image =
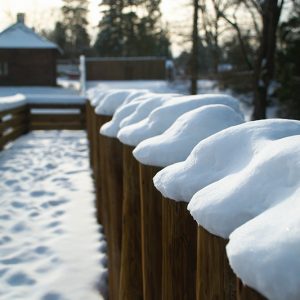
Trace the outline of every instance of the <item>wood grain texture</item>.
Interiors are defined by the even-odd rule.
[[[22,135],[28,132],[28,126],[29,112],[28,107],[29,106],[25,105],[20,107],[3,111],[1,112],[0,119],[0,150],[2,150],[6,144],[16,139]],[[8,117],[10,118],[5,118]]]
[[[229,300],[236,299],[236,278],[231,268],[230,268],[226,253],[226,245],[229,241],[211,234],[200,226],[198,227],[197,252],[197,300],[213,300],[211,299]]]
[[[126,300],[136,300],[143,299],[142,274],[141,251],[141,231],[140,208],[139,177],[139,167],[138,163],[133,157],[132,152],[134,148],[129,146],[123,145],[123,204],[122,227],[122,244],[121,263],[120,284],[119,299]]]
[[[162,218],[161,220],[162,212],[162,200],[160,192],[153,186],[153,178],[161,169],[161,168],[139,164],[141,211],[141,233],[142,255],[143,285],[143,296],[144,300],[161,299],[162,269]]]
[[[101,148],[100,155],[100,162],[102,202],[102,207],[103,217],[106,228],[108,247],[109,295],[110,300],[118,299],[119,295],[119,281],[120,275],[121,253],[122,231],[122,211],[123,189],[123,145],[115,138],[101,136],[100,139]]]
[[[187,210],[187,203],[174,201],[163,197],[162,202],[162,299],[167,300],[179,299],[186,300],[191,300],[196,298],[196,272],[197,232],[197,225]]]
[[[237,282],[237,300],[265,300],[268,298],[266,298],[253,289],[243,284],[241,280],[237,279],[236,284]],[[250,265],[249,267],[251,267]]]
[[[106,181],[102,181],[106,178],[104,177],[105,172],[102,168],[103,164],[102,152],[105,137],[99,134],[101,126],[111,120],[110,116],[97,115],[94,113],[92,120],[92,124],[93,128],[92,133],[93,145],[92,143],[93,149],[93,166],[94,178],[96,189],[96,198],[97,216],[99,223],[103,225],[106,236],[108,233],[107,226],[108,228],[108,214],[106,205],[104,201],[107,201],[107,197],[104,192],[104,188],[106,187]]]

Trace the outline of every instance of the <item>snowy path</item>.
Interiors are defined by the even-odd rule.
[[[100,299],[98,289],[106,271],[100,264],[105,258],[100,249],[105,247],[104,240],[100,233],[95,217],[93,184],[90,174],[86,136],[84,132],[66,131],[50,131],[48,132],[33,132],[19,139],[9,148],[0,153],[0,299],[45,300],[65,300]]]

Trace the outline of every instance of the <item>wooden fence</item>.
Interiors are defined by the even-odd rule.
[[[27,106],[22,106],[16,108],[0,111],[0,150],[2,150],[5,145],[9,142],[28,132],[29,128],[29,110]]]
[[[91,164],[96,178],[106,178],[96,182],[98,197],[102,204],[97,206],[107,235],[109,268],[109,300],[157,299],[170,300],[174,299],[199,300],[210,300],[214,299],[229,300],[261,300],[266,299],[255,291],[243,285],[230,268],[226,254],[225,248],[227,241],[208,233],[193,220],[186,208],[186,203],[180,203],[164,198],[155,189],[151,180],[158,168],[140,165],[133,157],[132,152],[133,148],[122,144],[114,138],[101,137],[99,133],[100,126],[107,117],[96,115],[93,108],[87,103],[88,135],[91,147]]]
[[[2,150],[5,145],[11,141],[32,130],[84,130],[86,127],[86,114],[85,112],[86,108],[85,104],[51,104],[28,104],[16,108],[0,111],[0,150]]]

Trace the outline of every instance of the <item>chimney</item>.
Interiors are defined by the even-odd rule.
[[[20,23],[25,24],[25,14],[23,13],[18,13],[17,16],[17,23]]]

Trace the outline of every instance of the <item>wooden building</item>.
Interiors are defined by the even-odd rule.
[[[163,57],[138,57],[102,58],[97,57],[93,58],[86,58],[86,79],[89,80],[161,80],[165,79],[166,75],[165,64],[166,59]]]
[[[18,14],[17,22],[0,33],[0,86],[56,86],[56,61],[59,50],[58,46],[42,37],[29,28],[24,23],[24,14]]]

